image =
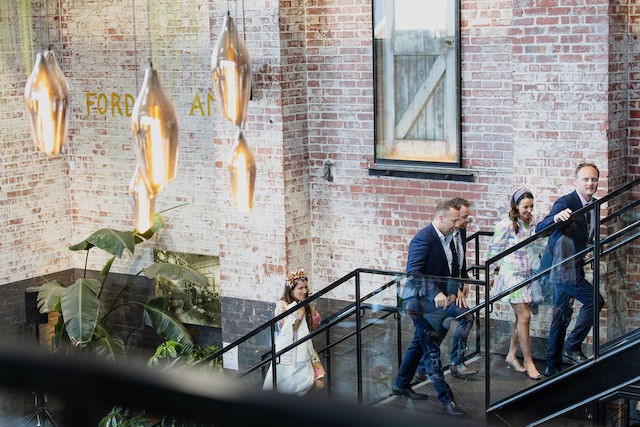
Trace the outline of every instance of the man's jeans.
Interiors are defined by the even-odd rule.
[[[453,394],[449,386],[444,379],[444,375],[440,359],[440,354],[439,341],[435,330],[423,316],[412,316],[415,328],[413,338],[405,354],[397,375],[395,386],[401,388],[405,388],[409,387],[420,361],[425,359],[425,370],[434,386],[441,402],[446,403],[453,401]]]
[[[466,348],[466,344],[467,338],[473,326],[473,315],[470,314],[460,319],[459,319],[454,332],[450,357],[450,365],[458,365],[464,363],[464,352]],[[446,316],[443,322],[445,324],[442,329],[443,331],[438,338],[438,342],[439,346],[444,339],[449,328],[448,324],[455,319],[458,315],[468,310],[465,308],[458,307],[455,303],[448,306],[446,312]],[[420,363],[418,370],[419,373],[426,373],[426,360]]]
[[[580,274],[576,284],[564,283],[558,283],[554,284],[553,307],[553,318],[550,328],[546,359],[547,366],[557,369],[561,368],[563,347],[568,351],[574,351],[581,350],[581,345],[593,325],[594,307],[594,287]],[[583,305],[578,316],[573,330],[565,341],[566,330],[570,322],[573,310],[570,304],[570,297],[580,301]],[[598,293],[598,313],[604,304],[604,298]]]

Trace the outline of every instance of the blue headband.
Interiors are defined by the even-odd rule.
[[[531,192],[528,188],[524,187],[523,187],[515,191],[512,197],[512,204],[513,202],[516,207],[522,199],[524,197],[525,193],[531,193]]]

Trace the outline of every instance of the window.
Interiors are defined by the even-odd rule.
[[[459,167],[461,163],[460,134],[459,47],[459,0],[373,0],[375,93],[375,156],[376,166],[390,169],[406,166],[428,166]]]

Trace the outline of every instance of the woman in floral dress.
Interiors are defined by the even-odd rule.
[[[515,371],[527,374],[529,378],[537,380],[542,377],[532,360],[530,342],[530,329],[532,290],[532,286],[531,282],[505,297],[511,305],[516,316],[510,340],[510,345],[505,360]],[[534,234],[537,221],[533,214],[534,200],[533,194],[526,188],[520,188],[512,196],[510,200],[511,208],[508,217],[500,221],[496,225],[487,257],[490,258],[526,239]],[[540,244],[532,243],[518,250],[499,260],[494,274],[492,291],[493,295],[505,291],[532,276],[532,261],[542,252]],[[517,352],[519,346],[523,356],[523,364],[517,358]]]

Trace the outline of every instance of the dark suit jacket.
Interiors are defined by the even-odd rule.
[[[438,235],[432,223],[418,232],[412,239],[409,246],[408,256],[406,269],[406,273],[446,277],[450,277],[451,275],[446,255]],[[414,289],[419,291],[420,299],[425,313],[434,312],[436,308],[433,300],[438,293],[442,292],[446,295],[457,294],[458,288],[458,283],[447,280],[440,280],[434,279],[425,281],[420,278],[414,278],[409,281],[409,285]]]
[[[449,263],[437,233],[432,223],[418,232],[413,238],[409,244],[409,253],[407,257],[407,273],[420,274],[431,276],[435,276],[448,277],[452,275],[449,269]],[[419,283],[423,288],[421,294],[433,299],[440,291],[447,295],[457,292],[457,287],[454,282],[453,288],[446,280],[439,281],[435,280],[431,280],[426,283]]]
[[[582,207],[581,201],[575,189],[573,192],[559,198],[554,204],[550,212],[536,227],[536,234],[554,223],[553,216],[567,208],[571,209],[574,212]],[[573,240],[576,252],[582,251],[587,247],[588,241],[588,226],[583,214],[572,219],[573,225],[567,235]],[[553,232],[549,238],[548,242],[541,261],[541,269],[545,269],[551,266],[553,262],[553,256],[555,244],[564,232],[561,226]],[[576,259],[576,269],[584,276],[582,259]]]

